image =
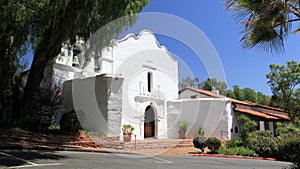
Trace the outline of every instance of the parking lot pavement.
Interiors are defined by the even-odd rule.
[[[229,159],[206,157],[178,156],[148,156],[130,153],[104,153],[86,152],[64,151],[18,150],[0,150],[0,168],[35,168],[42,169],[49,168],[53,169],[66,168],[103,168],[108,169],[112,168],[117,169],[127,169],[136,168],[151,169],[149,168],[179,169],[186,168],[191,169],[195,168],[216,169],[214,168],[223,169],[274,169],[278,168],[279,169],[287,167],[291,163],[284,162],[260,160],[238,159]]]
[[[62,165],[59,163],[55,161],[58,160],[64,157],[59,155],[58,155],[53,152],[48,151],[20,150],[1,150],[0,155],[0,168],[29,168],[38,167],[45,166],[43,167],[50,166],[57,166]]]

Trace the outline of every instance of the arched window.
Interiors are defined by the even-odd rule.
[[[238,133],[238,128],[237,125],[234,129],[235,133]]]
[[[153,81],[152,72],[148,72],[147,75],[147,86],[148,92],[152,92],[152,88],[153,84],[152,86]]]

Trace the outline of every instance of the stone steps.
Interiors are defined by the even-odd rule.
[[[101,147],[104,148],[106,148],[118,150],[127,150],[140,149],[138,150],[145,149],[166,149],[175,148],[182,147],[180,148],[187,147],[193,147],[192,139],[155,139],[151,140],[137,140],[136,142],[133,140],[130,142],[110,141],[112,142],[104,141],[96,142],[94,139],[93,141]]]
[[[138,150],[147,149],[167,149],[179,147],[193,147],[192,139],[154,139],[136,140],[132,139],[131,142],[123,142],[119,141],[119,137],[110,137],[92,136],[85,138],[80,138],[78,134],[74,133],[64,134],[45,134],[37,133],[22,131],[12,131],[0,130],[0,142],[21,144],[30,145],[67,145],[87,147],[96,147],[107,148],[117,150],[129,150],[140,149]]]

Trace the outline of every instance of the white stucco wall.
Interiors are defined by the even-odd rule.
[[[238,113],[233,110],[234,106],[232,104],[231,106],[232,122],[231,129],[232,127],[231,138],[232,138],[240,136],[240,131],[241,125],[238,120]]]
[[[120,131],[121,127],[121,113],[122,109],[121,92],[121,87],[123,79],[120,78],[114,79],[110,77],[102,76],[97,76],[88,78],[70,80],[65,82],[64,85],[65,106],[66,112],[70,111],[73,109],[75,109],[77,113],[80,112],[85,114],[85,120],[78,119],[86,131],[92,131],[103,132],[107,136],[119,136]]]
[[[121,77],[124,78],[122,89],[123,93],[122,115],[122,124],[132,124],[135,128],[133,133],[137,135],[137,139],[144,139],[144,119],[146,107],[152,104],[156,111],[157,127],[156,138],[167,138],[167,122],[166,124],[167,117],[165,105],[165,100],[170,99],[176,99],[178,96],[178,67],[177,62],[169,53],[166,48],[159,46],[154,35],[147,31],[142,31],[139,36],[129,35],[123,40],[117,41],[115,46],[109,51],[106,51],[106,61],[101,63],[109,65],[110,61],[112,66],[103,66],[101,73],[112,73]],[[151,92],[148,91],[148,72],[150,72],[152,77]],[[110,72],[111,68],[113,68],[113,72]]]
[[[107,135],[107,112],[101,110],[100,106],[105,107],[106,100],[103,96],[106,96],[106,82],[95,84],[95,76],[90,78],[83,79],[77,79],[65,82],[64,92],[65,98],[65,103],[72,103],[72,105],[67,105],[67,109],[74,109],[78,112],[84,112],[86,115],[86,121],[82,122],[81,123],[86,130],[103,132]],[[102,100],[97,100],[95,89],[97,88],[102,89]],[[71,110],[66,110],[69,111]]]
[[[117,131],[121,133],[121,125],[126,124],[131,124],[135,127],[134,134],[136,134],[138,139],[144,139],[144,132],[143,134],[145,110],[145,108],[151,104],[155,110],[157,123],[156,126],[156,138],[167,138],[167,123],[166,100],[178,98],[178,66],[177,62],[169,53],[165,47],[160,46],[153,33],[149,31],[145,30],[138,35],[129,34],[123,39],[115,41],[114,45],[103,50],[102,55],[99,60],[95,61],[92,57],[89,62],[85,64],[84,54],[82,42],[78,41],[74,46],[81,51],[77,56],[79,60],[79,65],[73,67],[72,63],[74,55],[73,48],[64,45],[61,50],[61,54],[57,57],[56,62],[53,67],[54,73],[52,78],[55,83],[61,86],[67,81],[65,85],[68,98],[66,106],[70,109],[73,103],[70,99],[72,97],[70,93],[74,93],[74,88],[77,88],[75,92],[78,97],[83,96],[83,101],[76,105],[79,110],[90,112],[97,112],[96,110],[100,108],[104,114],[102,119],[89,117],[93,122],[85,127],[91,130],[100,130],[108,135],[116,135]],[[114,84],[114,82],[107,84],[103,81],[95,87],[103,89],[94,91],[91,96],[86,95],[91,89],[90,87],[94,85],[93,81],[98,75],[106,75],[114,77],[118,77],[122,79],[122,84]],[[109,118],[114,119],[115,114],[110,117],[105,109],[111,108],[111,110],[120,109],[113,105],[117,103],[115,100],[119,100],[122,112],[122,119],[120,125],[114,124],[105,124]],[[148,91],[148,72],[151,72],[151,92]],[[112,92],[115,85],[119,85],[121,94]],[[92,101],[92,96],[96,97],[98,105],[91,105]],[[99,70],[95,69],[95,62],[99,62]],[[98,121],[102,125],[93,125]],[[101,96],[104,100],[98,100]],[[120,99],[116,95],[121,97]]]
[[[178,138],[176,124],[180,121],[186,121],[190,123],[187,129],[186,138],[194,138],[197,134],[197,128],[201,127],[205,128],[205,137],[214,137],[221,138],[226,140],[230,139],[230,130],[231,126],[229,124],[232,118],[230,115],[232,111],[227,107],[230,107],[230,103],[227,99],[203,98],[198,99],[185,99],[169,101],[168,104],[168,138]]]
[[[234,116],[230,100],[226,98],[213,98],[199,93],[191,90],[186,89],[180,93],[181,101],[176,101],[180,103],[180,108],[179,112],[178,121],[183,120],[189,121],[190,126],[187,128],[191,130],[187,133],[187,137],[194,138],[197,134],[197,127],[204,127],[206,131],[205,136],[208,137],[215,137],[220,138],[226,140],[231,139],[231,130],[233,121],[235,117]],[[191,96],[196,96],[196,99],[191,99]],[[170,131],[170,133],[175,133],[174,131]],[[172,127],[168,127],[169,128],[173,129]]]

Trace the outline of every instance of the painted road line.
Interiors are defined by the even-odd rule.
[[[10,167],[8,168],[29,168],[36,167],[51,166],[57,166],[62,164],[60,163],[50,163],[46,164],[41,164],[27,165],[16,166]]]
[[[11,168],[24,168],[33,167],[48,166],[54,166],[61,165],[61,163],[56,163],[42,164],[38,164],[28,161],[24,159],[22,159],[18,157],[16,157],[12,155],[6,153],[0,152],[0,154],[1,154],[14,159],[25,162],[31,165],[26,165],[16,166],[8,167]]]
[[[154,158],[160,161],[154,162],[156,163],[161,163],[162,164],[163,163],[170,164],[174,162],[160,158],[156,157],[152,157]]]
[[[10,157],[17,160],[25,162],[32,165],[35,165],[35,163],[28,161],[24,159],[19,158],[12,155],[6,153],[0,152],[0,154]]]

